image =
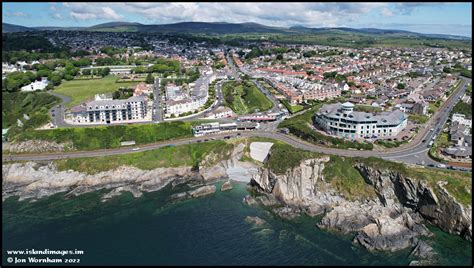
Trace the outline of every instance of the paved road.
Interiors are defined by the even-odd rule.
[[[376,157],[408,163],[421,163],[424,159],[425,165],[438,163],[428,158],[427,153],[429,146],[426,145],[432,138],[438,135],[446,121],[452,108],[464,93],[467,87],[467,83],[471,81],[470,79],[463,79],[462,84],[443,105],[433,117],[428,122],[426,128],[422,129],[410,143],[400,147],[381,151],[369,151],[347,150],[323,147],[302,140],[294,136],[270,131],[257,131],[241,132],[239,136],[246,137],[256,136],[276,139],[287,143],[297,148],[315,152],[345,156]],[[47,154],[2,155],[2,161],[32,160],[36,161],[41,160],[47,160],[69,158],[102,156],[122,154],[151,150],[162,147],[172,145],[179,145],[214,139],[224,139],[225,136],[237,137],[239,133],[231,134],[215,134],[202,137],[195,137],[183,139],[166,141],[152,144],[140,145],[138,150],[134,151],[130,148],[122,148],[103,150]],[[435,131],[430,131],[432,127]]]
[[[152,111],[152,121],[155,122],[162,122],[163,120],[163,109],[161,99],[160,80],[160,78],[156,78],[153,87],[153,98],[154,96]]]
[[[288,110],[285,108],[280,108],[281,103],[279,101],[276,97],[272,94],[257,80],[252,80],[252,81],[257,87],[273,104],[271,111],[276,112],[286,112],[288,115]]]
[[[45,91],[48,93],[55,96],[60,98],[62,101],[62,103],[58,105],[53,106],[49,111],[50,117],[51,115],[53,125],[59,127],[68,127],[72,126],[64,122],[64,116],[65,104],[69,103],[71,101],[71,97],[63,95],[53,91]]]

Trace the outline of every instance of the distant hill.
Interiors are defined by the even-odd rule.
[[[38,30],[33,28],[22,26],[6,23],[2,23],[2,33],[15,32],[21,32],[32,31],[36,31]]]
[[[146,33],[201,34],[219,35],[226,34],[262,34],[303,35],[333,34],[338,35],[359,35],[362,37],[380,37],[415,38],[419,37],[426,38],[434,38],[456,40],[472,40],[468,37],[439,34],[424,34],[401,30],[389,29],[364,28],[360,29],[345,27],[310,28],[302,26],[296,26],[288,28],[267,26],[256,23],[237,23],[215,22],[183,22],[170,24],[152,25],[148,25],[131,22],[110,22],[87,27],[26,27],[4,23],[2,28],[4,32],[30,31],[45,30],[67,30],[72,31],[76,30],[110,32],[142,32]]]

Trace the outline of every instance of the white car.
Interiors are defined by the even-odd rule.
[[[132,151],[136,151],[140,149],[140,147],[135,147],[137,148],[133,148]]]

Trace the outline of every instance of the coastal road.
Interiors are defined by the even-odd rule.
[[[30,160],[34,161],[84,157],[92,157],[123,154],[151,150],[171,145],[179,145],[199,142],[212,139],[221,140],[226,136],[237,137],[250,137],[255,136],[276,139],[287,143],[297,148],[320,153],[352,157],[379,157],[390,160],[413,164],[414,163],[422,164],[422,161],[425,161],[423,165],[438,163],[430,159],[426,154],[429,148],[427,144],[434,137],[438,135],[449,116],[451,110],[459,99],[464,93],[470,79],[463,79],[460,86],[458,88],[429,121],[426,128],[420,131],[416,137],[406,146],[380,151],[371,151],[349,150],[330,148],[317,145],[304,141],[292,135],[288,135],[271,131],[247,131],[229,134],[227,133],[210,135],[203,137],[193,137],[184,139],[170,140],[152,144],[140,145],[139,149],[134,151],[129,147],[103,150],[46,154],[34,154],[2,155],[2,161],[9,161]]]

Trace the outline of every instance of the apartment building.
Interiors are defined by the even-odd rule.
[[[137,96],[133,96],[127,99],[112,99],[111,97],[104,94],[100,94],[96,96],[94,101],[90,101],[78,106],[71,108],[71,111],[66,114],[65,121],[72,124],[102,124],[125,123],[149,121],[147,99],[144,95]]]
[[[387,138],[395,136],[407,126],[407,115],[399,110],[395,110],[391,112],[384,112],[376,114],[354,111],[354,104],[347,102],[342,104],[340,103],[323,105],[321,109],[316,114],[316,123],[329,134],[340,137],[350,139],[365,138],[363,139],[372,138]]]

